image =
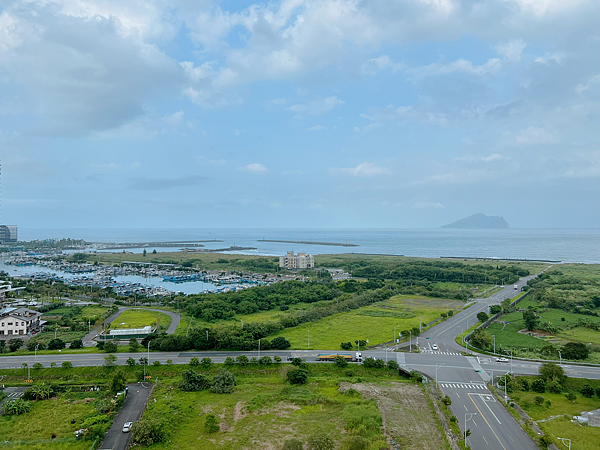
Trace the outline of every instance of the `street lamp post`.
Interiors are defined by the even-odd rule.
[[[409,352],[412,352],[412,331],[409,331]]]
[[[557,439],[560,439],[565,447],[568,447],[569,450],[571,450],[571,439],[558,437]],[[567,443],[565,441],[568,441],[568,446]]]
[[[466,414],[465,412],[464,432],[465,446],[466,447],[467,432],[467,428],[466,426],[467,420],[471,420],[474,415],[476,415],[476,413],[471,413],[467,412]],[[467,419],[467,415],[469,416]]]
[[[511,375],[513,372],[513,349],[511,349]]]
[[[36,362],[37,360],[37,350],[39,346],[39,344],[36,344],[34,350],[34,358]]]

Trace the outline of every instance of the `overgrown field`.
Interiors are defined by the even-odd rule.
[[[269,336],[271,338],[282,336],[289,340],[293,349],[306,349],[308,345],[308,336],[310,330],[310,348],[319,349],[332,349],[339,348],[341,342],[353,342],[359,340],[369,340],[369,346],[393,341],[395,327],[397,332],[419,326],[422,323],[427,323],[439,318],[441,313],[464,306],[463,302],[455,300],[439,299],[398,295],[382,302],[355,310],[329,316],[315,322],[305,323],[295,327],[286,329]]]

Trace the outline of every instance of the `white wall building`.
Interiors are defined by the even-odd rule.
[[[25,308],[20,308],[8,307],[0,310],[0,338],[27,335],[31,333],[35,333],[40,331],[45,321],[41,320],[41,313]]]
[[[310,269],[314,268],[314,256],[304,253],[299,252],[296,256],[293,251],[288,251],[286,255],[279,257],[279,267],[291,270]]]

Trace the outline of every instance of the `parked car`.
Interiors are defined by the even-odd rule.
[[[499,358],[497,358],[496,361],[499,362],[508,362],[508,359],[503,357]]]
[[[126,422],[123,427],[122,431],[123,433],[127,433],[130,432],[133,424],[133,422]]]

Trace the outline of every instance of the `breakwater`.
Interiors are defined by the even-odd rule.
[[[203,243],[207,243],[224,242],[221,240],[193,240],[189,241],[179,241],[157,242],[122,243],[96,244],[98,249],[106,250],[115,249],[132,249],[136,248],[159,247],[163,248],[166,247],[176,247],[178,248],[183,246],[192,247],[204,247]]]
[[[300,244],[319,245],[337,246],[344,247],[358,247],[359,245],[346,242],[342,243],[322,241],[312,241],[314,240],[307,241],[298,239],[297,241],[293,240],[267,239],[258,239],[258,242],[284,243]]]
[[[557,264],[562,262],[559,260],[555,260],[533,259],[509,258],[484,257],[453,257],[455,256],[446,257],[442,256],[441,259],[458,259],[469,260],[492,261],[498,261],[521,262],[530,262],[553,263]]]

